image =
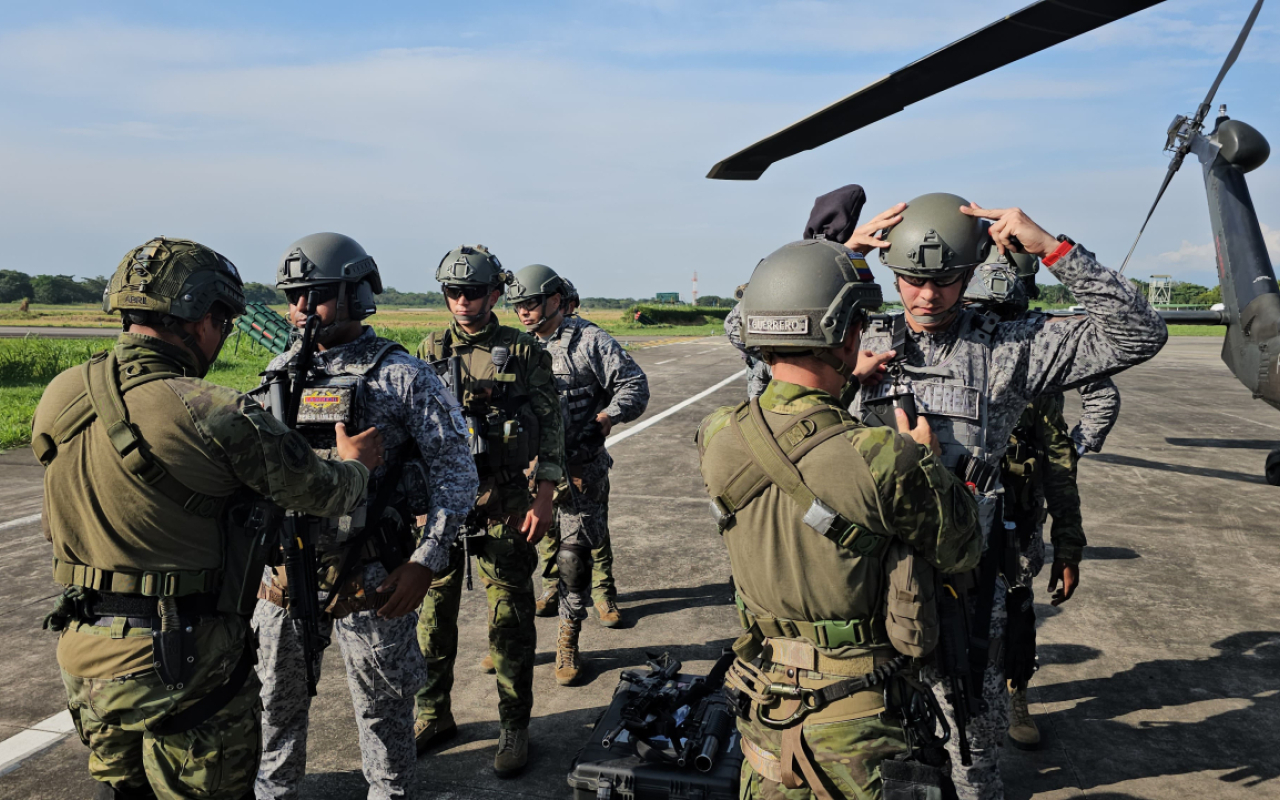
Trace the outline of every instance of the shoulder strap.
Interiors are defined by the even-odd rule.
[[[204,517],[216,516],[221,510],[224,498],[217,498],[191,490],[174,477],[150,454],[134,426],[129,422],[121,385],[117,382],[118,362],[114,353],[109,353],[105,359],[88,361],[83,367],[82,373],[88,400],[92,407],[92,414],[104,426],[109,440],[129,472],[141,482],[156,489],[191,513]],[[147,382],[172,375],[160,374],[155,377],[141,376],[131,382],[130,389]],[[91,418],[78,430],[84,430]]]
[[[742,507],[772,483],[776,485],[804,510],[802,522],[839,545],[851,548],[863,555],[876,555],[883,551],[887,538],[848,521],[812,491],[795,465],[801,457],[823,442],[855,427],[858,423],[836,408],[819,406],[800,416],[779,434],[773,434],[765,421],[757,397],[737,409],[730,417],[730,428],[746,444],[752,459],[730,482],[726,492],[713,499],[713,509],[723,525]],[[780,441],[791,445],[791,452],[783,451]],[[734,489],[748,490],[739,495]]]

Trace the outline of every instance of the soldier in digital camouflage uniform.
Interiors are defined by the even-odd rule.
[[[1026,688],[1035,664],[1033,581],[1043,567],[1046,554],[1043,531],[1047,511],[1053,518],[1054,565],[1048,589],[1052,594],[1071,568],[1075,577],[1052,601],[1055,606],[1070,599],[1078,585],[1079,564],[1086,544],[1076,474],[1077,460],[1089,447],[1075,442],[1064,417],[1063,393],[1039,396],[1024,410],[1013,431],[1002,464],[1001,482],[1004,488],[1004,519],[1014,526],[1018,547],[1018,576],[1007,576],[1014,589],[1016,608],[1024,608],[1024,630],[1017,627],[1018,618],[1011,614],[1011,635],[1006,645],[1010,704],[1009,740],[1014,746],[1029,750],[1038,748],[1041,737],[1028,708]],[[1002,321],[1032,316],[1028,303],[1039,294],[1034,281],[1040,262],[1028,254],[1001,255],[994,250],[970,281],[963,300]],[[1087,429],[1089,444],[1099,450],[1119,414],[1119,392],[1110,377],[1079,386],[1083,412],[1076,432],[1083,440]]]
[[[472,429],[471,448],[481,481],[465,531],[468,552],[475,556],[488,599],[489,657],[496,672],[501,730],[493,767],[498,777],[513,777],[527,765],[536,637],[532,575],[537,562],[535,546],[552,523],[554,490],[564,477],[563,426],[550,357],[529,334],[500,324],[493,310],[511,276],[487,249],[480,245],[459,247],[444,256],[435,273],[455,320],[444,333],[433,333],[419,345],[418,355],[448,373],[456,372],[459,385],[452,385]],[[464,549],[455,546],[448,569],[439,574],[423,604],[418,634],[430,668],[428,683],[418,692],[415,734],[420,753],[457,734],[450,698],[458,643],[457,621],[461,599]],[[530,479],[537,485],[531,498]]]
[[[863,426],[843,409],[837,397],[855,370],[868,311],[879,307],[881,295],[861,257],[832,241],[804,241],[785,246],[759,263],[741,302],[741,338],[771,365],[773,378],[762,395],[736,407],[722,407],[703,420],[697,434],[701,471],[731,559],[740,618],[748,633],[736,642],[730,686],[750,699],[747,715],[738,722],[744,756],[740,797],[783,800],[881,797],[888,761],[909,755],[908,737],[886,697],[910,691],[908,657],[927,655],[924,620],[933,619],[933,571],[955,572],[973,569],[980,555],[977,507],[970,490],[943,466],[937,441],[923,415],[910,432],[903,414],[898,431]],[[835,698],[808,714],[796,695],[826,692]],[[919,579],[912,592],[894,581],[898,566]]]
[[[89,768],[103,798],[206,798],[241,800],[251,792],[261,747],[258,696],[248,618],[267,549],[253,547],[258,531],[240,525],[257,496],[302,513],[334,515],[350,512],[364,496],[370,467],[382,457],[381,438],[375,429],[351,439],[336,433],[338,461],[321,461],[304,441],[239,392],[202,381],[244,305],[241,279],[228,259],[188,239],[156,238],[125,255],[104,294],[104,311],[122,313],[124,330],[113,349],[55,377],[43,395],[33,422],[33,450],[46,468],[43,522],[53,547],[55,580],[68,588],[46,624],[61,632],[58,658],[76,731],[90,750]]]
[[[408,797],[415,772],[414,694],[426,679],[426,663],[416,643],[416,611],[436,574],[445,572],[460,520],[468,513],[478,483],[458,406],[429,365],[409,355],[400,344],[381,338],[361,322],[376,311],[374,296],[383,289],[375,262],[355,240],[336,233],[318,233],[300,239],[288,248],[279,266],[277,286],[288,296],[290,322],[301,327],[309,314],[319,315],[318,348],[306,385],[319,391],[302,405],[353,395],[352,427],[376,426],[386,440],[386,457],[372,473],[364,526],[350,519],[317,521],[321,594],[327,605],[322,634],[335,635],[342,653],[355,711],[369,800]],[[297,797],[305,772],[310,701],[299,624],[287,616],[288,587],[284,585],[282,569],[266,576],[253,622],[261,644],[258,670],[262,683],[264,751],[255,789],[258,799]],[[300,342],[272,361],[267,370],[296,369]],[[300,423],[319,453],[330,443]],[[383,505],[382,524],[371,528],[374,497]],[[413,541],[413,518],[422,515],[425,523],[418,542]],[[332,595],[337,580],[344,584]]]
[[[998,757],[1008,726],[1008,697],[1002,656],[1007,588],[997,562],[1003,551],[1003,528],[998,510],[999,467],[1015,424],[1033,398],[1089,383],[1149,359],[1161,349],[1168,334],[1162,320],[1130,282],[1098,264],[1090,253],[1065,236],[1055,239],[1017,209],[983,210],[954,195],[934,194],[895,207],[870,223],[889,230],[879,257],[895,274],[909,324],[905,372],[899,380],[886,380],[860,391],[850,410],[865,419],[885,418],[897,395],[911,394],[921,412],[931,417],[949,467],[965,469],[965,461],[978,462],[969,468],[985,482],[979,501],[988,553],[972,600],[979,615],[991,614],[990,645],[983,695],[989,711],[970,722],[972,766],[962,765],[953,736],[952,776],[962,799],[997,800],[1004,796]],[[1001,252],[1010,249],[1013,236],[1027,253],[1039,258],[1089,312],[1082,317],[1051,318],[1040,315],[996,322],[961,307],[961,295],[976,265],[984,260],[992,244]],[[863,344],[883,358],[889,349],[889,324],[873,330]],[[1065,563],[1063,581],[1075,584],[1079,572]],[[878,246],[875,241],[862,240],[856,247]],[[895,223],[882,218],[903,217]]]
[[[949,194],[931,194],[892,207],[858,228],[846,244],[861,253],[881,247],[881,261],[892,270],[908,316],[906,364],[898,379],[885,378],[893,319],[873,325],[862,344],[875,354],[864,356],[868,378],[852,401],[850,412],[869,423],[890,425],[896,398],[910,396],[937,433],[948,469],[971,470],[980,480],[979,504],[984,538],[998,531],[999,466],[1016,421],[1033,398],[1086,384],[1152,358],[1168,338],[1164,322],[1129,281],[1097,263],[1092,254],[1065,236],[1056,240],[1017,209],[985,210]],[[962,294],[974,269],[985,260],[991,245],[1002,251],[1012,248],[1011,235],[1043,262],[1089,312],[1084,316],[1065,318],[1036,317],[996,323],[962,307]],[[962,765],[956,736],[951,737],[952,775],[962,799],[995,800],[1004,796],[997,758],[1008,726],[1008,695],[1001,656],[1005,624],[1003,579],[997,579],[989,600],[977,605],[990,619],[990,656],[983,680],[988,713],[971,721],[972,766]],[[1078,573],[1070,568],[1063,578],[1074,580]],[[971,595],[971,604],[981,600],[982,592]],[[883,240],[876,233],[889,228]]]
[[[550,352],[564,421],[567,479],[558,498],[555,538],[548,536],[539,552],[545,562],[544,581],[555,576],[560,623],[555,672],[561,686],[576,683],[582,669],[578,638],[591,598],[594,559],[607,559],[595,584],[597,613],[606,628],[622,624],[611,571],[613,558],[608,525],[609,471],[613,462],[603,443],[614,425],[634,420],[644,413],[649,397],[647,377],[618,341],[595,325],[576,316],[566,316],[560,308],[566,292],[562,278],[545,265],[531,265],[520,270],[507,290],[507,299],[515,307],[522,324]]]

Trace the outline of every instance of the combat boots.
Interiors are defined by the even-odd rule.
[[[528,759],[529,738],[527,729],[504,729],[500,733],[498,748],[494,761],[494,771],[499,778],[512,778],[526,766]]]
[[[610,628],[619,628],[623,623],[621,613],[614,599],[610,597],[606,597],[596,602],[594,606],[599,618],[600,623],[603,627]]]
[[[535,600],[535,615],[539,617],[552,617],[558,615],[558,588],[554,587],[544,589],[543,593]]]
[[[1021,689],[1014,689],[1010,687],[1010,693],[1011,711],[1008,737],[1011,743],[1016,747],[1023,750],[1035,750],[1040,746],[1041,736],[1035,723],[1030,714],[1025,687]]]
[[[578,644],[581,625],[579,621],[568,620],[561,618],[559,625],[559,634],[557,644],[555,676],[558,683],[563,686],[573,685],[579,677],[582,671],[582,664]]]
[[[416,719],[414,727],[414,737],[417,754],[421,755],[435,746],[453,738],[458,732],[457,726],[451,715],[433,720]]]

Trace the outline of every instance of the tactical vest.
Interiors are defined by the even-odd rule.
[[[979,487],[978,504],[984,537],[991,529],[997,505],[999,463],[987,447],[989,378],[991,366],[991,340],[996,327],[996,318],[964,311],[954,348],[940,363],[908,368],[901,381],[886,379],[873,386],[864,386],[858,392],[851,411],[866,424],[897,429],[893,400],[903,392],[913,395],[918,413],[925,415],[941,446],[943,465],[956,474],[966,459],[976,459],[985,465],[993,479],[990,485]],[[879,352],[888,350],[889,320],[877,320],[865,337],[863,346]]]
[[[892,646],[921,656],[930,647],[930,633],[917,629],[931,619],[920,607],[932,596],[909,595],[908,578],[919,573],[912,564],[902,564],[912,556],[891,547],[892,535],[868,514],[860,520],[847,519],[826,500],[861,496],[878,509],[878,491],[866,465],[850,446],[820,448],[823,443],[862,427],[837,406],[816,406],[798,415],[766,415],[755,398],[734,408],[726,430],[718,432],[714,444],[700,442],[712,511],[729,548],[734,567],[740,623],[751,633],[768,639],[800,640],[827,651],[863,651]],[[886,597],[893,594],[894,627],[886,630]],[[791,501],[765,493],[772,485]],[[884,557],[888,548],[894,554],[887,570]],[[827,613],[817,620],[806,609]],[[895,572],[894,591],[886,591]]]
[[[46,469],[46,528],[55,548],[54,579],[60,584],[103,592],[161,598],[183,597],[220,592],[217,607],[223,613],[238,613],[245,565],[255,537],[228,522],[226,511],[232,496],[210,496],[191,489],[158,460],[136,424],[132,423],[126,396],[149,383],[184,377],[170,360],[159,355],[131,360],[121,369],[114,350],[97,354],[80,368],[84,389],[44,426],[38,420],[33,430],[32,450]],[[156,555],[156,542],[140,541],[128,528],[96,530],[111,523],[98,504],[128,502],[140,523],[179,533],[189,547],[171,546],[163,557]],[[50,469],[59,458],[74,460],[58,471]],[[171,421],[176,427],[188,421],[180,416]],[[210,559],[220,562],[218,567],[207,566]],[[176,396],[169,404],[181,408]]]
[[[496,518],[524,512],[530,505],[529,473],[538,454],[540,424],[527,390],[508,361],[499,368],[493,357],[494,349],[505,348],[509,359],[513,357],[521,332],[504,326],[498,326],[486,342],[471,344],[455,341],[452,328],[440,335],[432,333],[419,349],[419,356],[429,361],[460,402],[470,433],[472,451],[480,481],[476,508],[485,515]],[[460,360],[461,391],[453,385],[450,375],[450,359],[455,356]]]
[[[406,508],[407,496],[401,487],[406,470],[412,470],[417,456],[416,442],[410,438],[396,449],[386,452],[385,463],[402,467],[393,475],[389,471],[378,479],[370,479],[366,500],[350,514],[333,518],[308,518],[322,563],[320,589],[329,590],[338,571],[336,567],[348,546],[370,523],[368,516],[371,498],[383,496],[388,500],[380,509],[383,530],[390,532],[394,541],[369,541],[364,544],[363,560],[382,560],[389,572],[400,564],[412,547],[412,512]],[[313,374],[304,383],[299,401],[296,428],[321,459],[338,460],[335,425],[342,422],[352,435],[367,429],[366,407],[368,375],[391,353],[408,351],[396,341],[378,339],[379,346],[366,363],[347,367],[341,375]],[[249,394],[267,409],[273,410],[269,385],[263,385]],[[396,482],[397,486],[382,486],[388,480]]]
[[[572,463],[580,463],[594,459],[604,448],[604,436],[598,425],[594,424],[595,416],[608,405],[607,393],[591,372],[582,373],[568,354],[581,337],[582,328],[575,326],[561,334],[561,339],[549,341],[546,346],[552,356],[554,376],[564,421],[566,458]]]

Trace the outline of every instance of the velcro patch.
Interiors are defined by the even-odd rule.
[[[804,335],[809,333],[809,317],[802,315],[795,316],[747,316],[747,332],[751,334],[768,335]]]

